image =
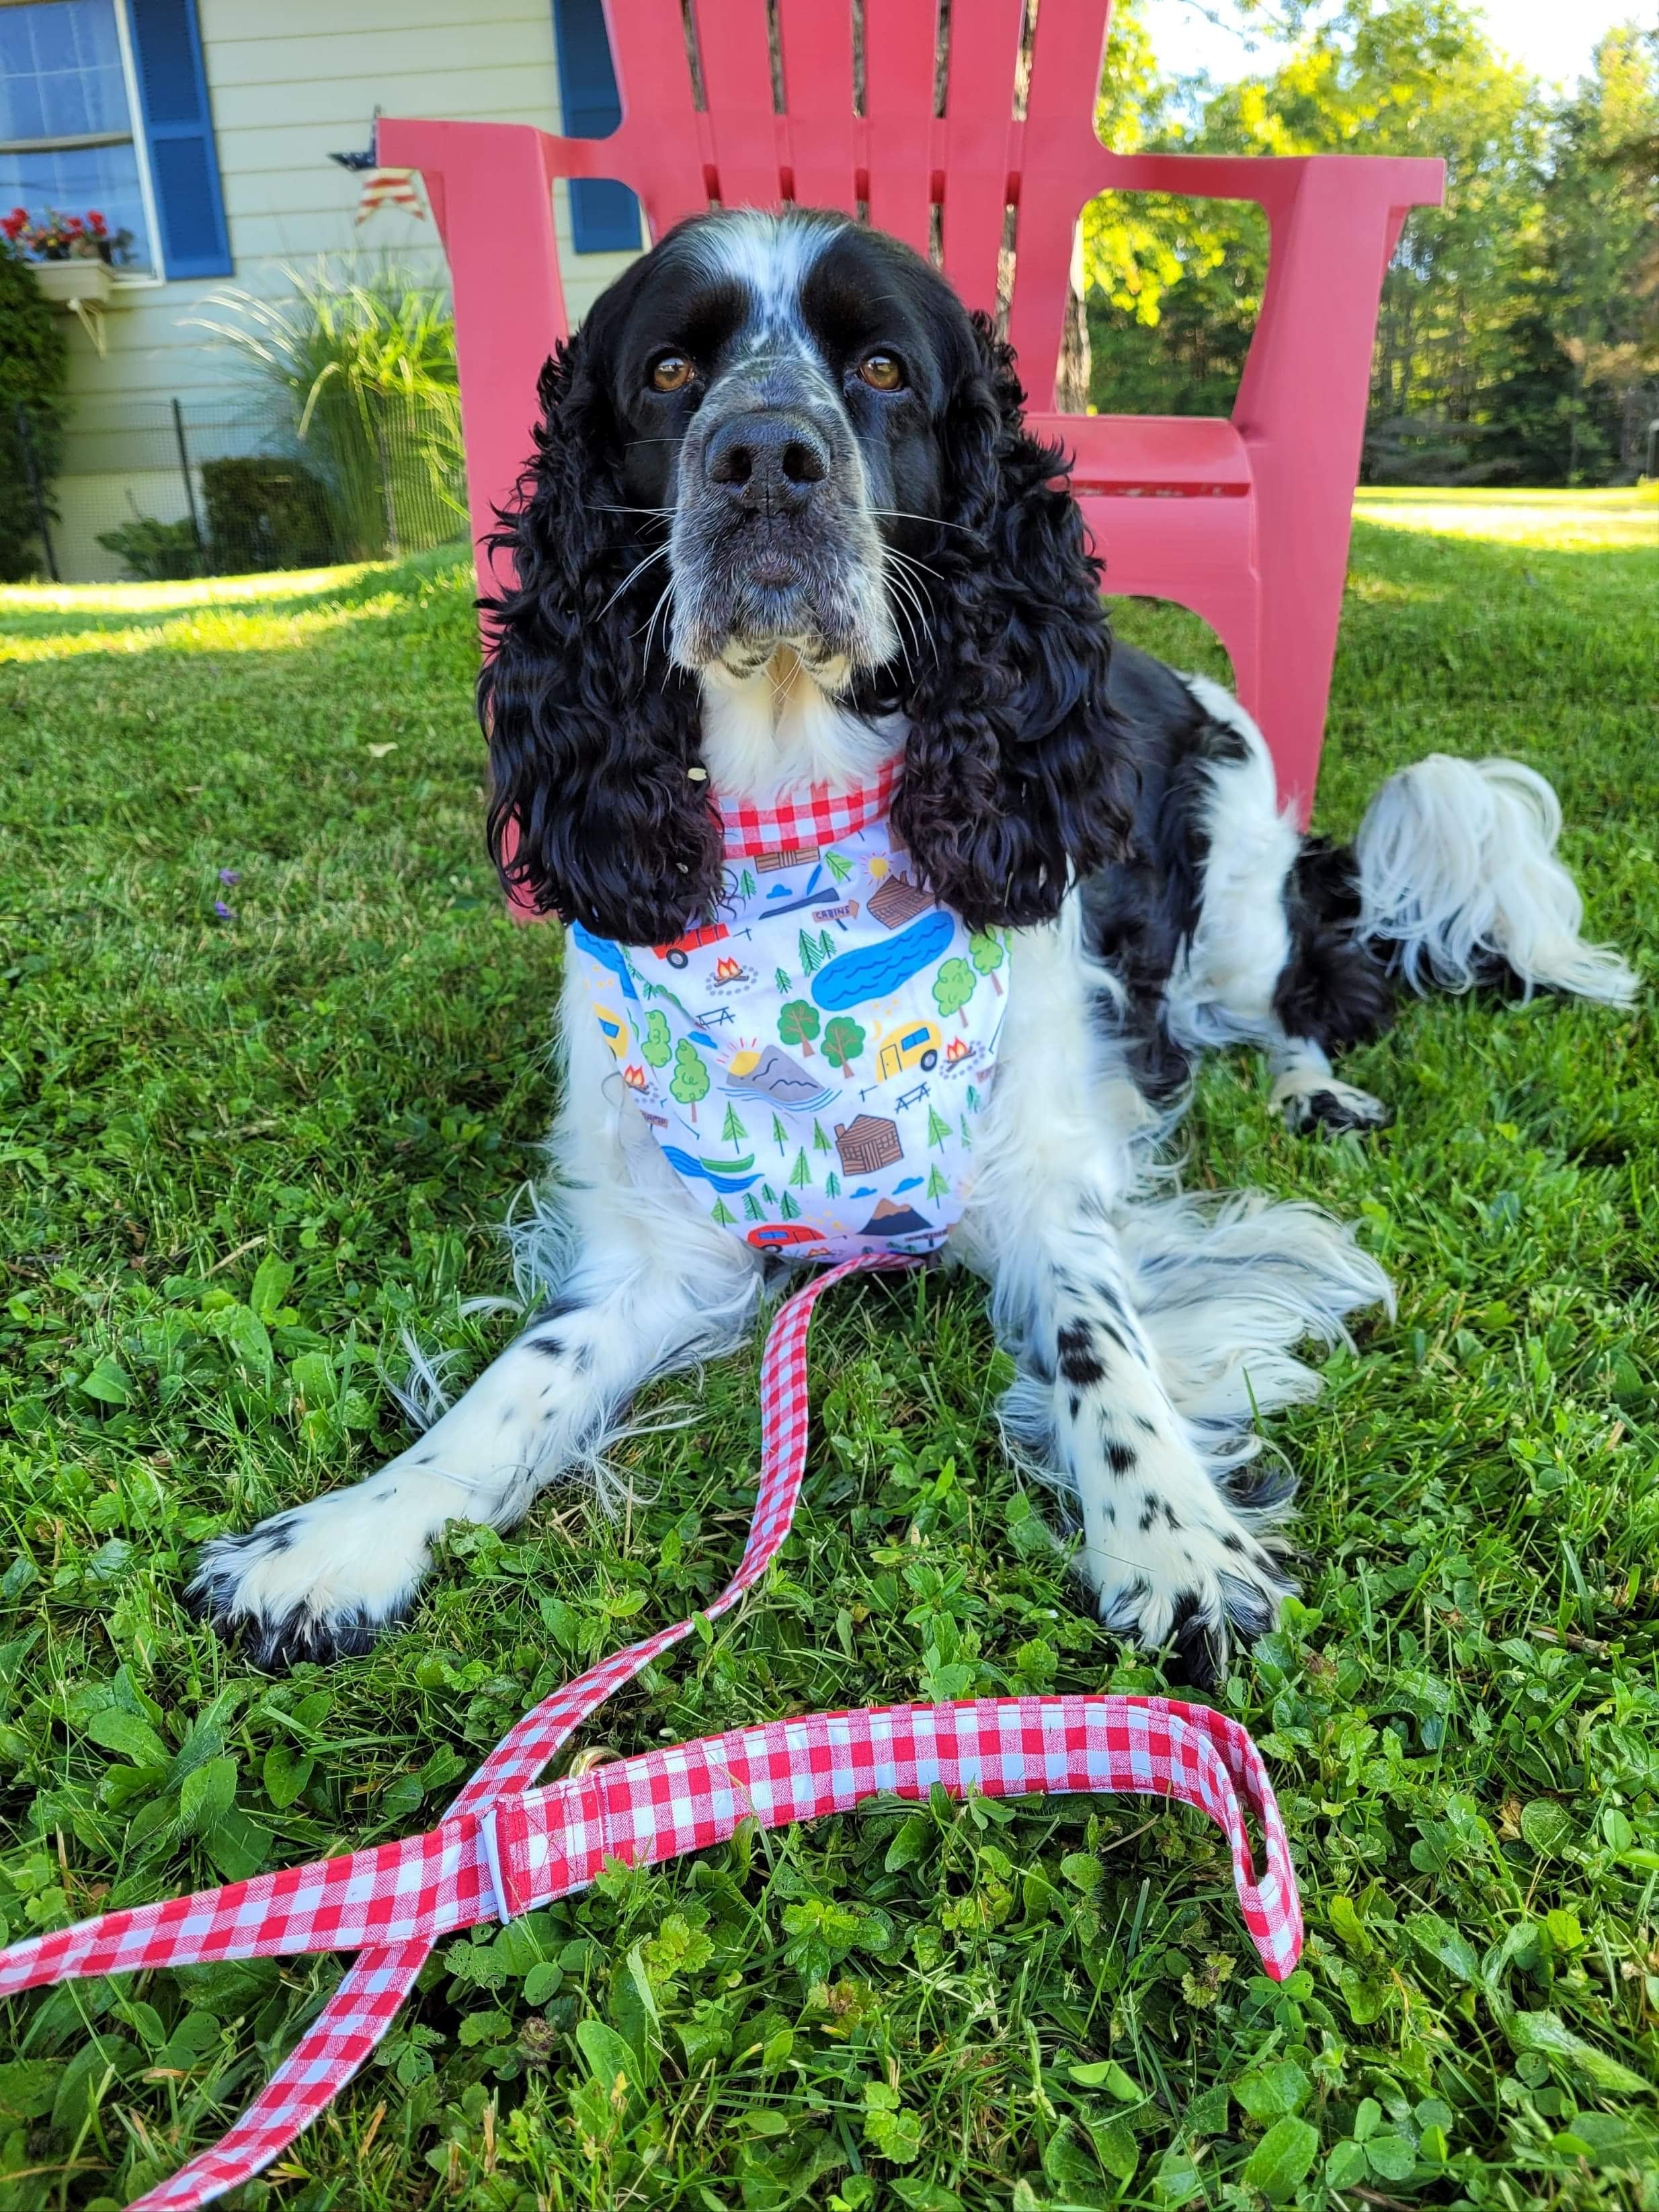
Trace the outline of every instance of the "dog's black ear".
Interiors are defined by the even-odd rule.
[[[932,647],[917,654],[902,695],[911,727],[893,820],[938,896],[972,927],[1039,923],[1057,915],[1069,881],[1093,871],[1121,851],[1131,821],[1137,779],[1106,692],[1110,637],[1099,601],[1100,565],[1086,551],[1081,516],[1064,483],[1068,465],[1060,453],[1026,434],[1012,354],[982,313],[972,317],[978,364],[949,400],[944,421],[945,521],[929,550]]]
[[[489,743],[495,789],[487,822],[489,848],[504,882],[535,906],[627,944],[664,943],[711,909],[720,883],[720,840],[705,784],[687,773],[698,765],[699,714],[696,682],[669,662],[651,620],[667,581],[665,526],[626,511],[621,427],[582,334],[562,347],[543,371],[535,453],[494,544],[511,552],[517,585],[485,602],[488,655],[478,684],[478,708]]]

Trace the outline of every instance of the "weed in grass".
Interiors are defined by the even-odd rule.
[[[1300,1862],[1311,1931],[1304,1967],[1281,1989],[1255,1974],[1217,1837],[1199,1817],[1121,1801],[894,1807],[732,1845],[447,1945],[374,2065],[243,2203],[291,2208],[885,2208],[1351,2204],[1659,2205],[1659,1707],[1655,1641],[1659,1105],[1649,1013],[1432,1001],[1352,1067],[1400,1114],[1386,1139],[1291,1140],[1246,1058],[1213,1061],[1183,1137],[1190,1181],[1314,1198],[1357,1220],[1400,1285],[1401,1313],[1328,1362],[1326,1398],[1274,1421],[1273,1443],[1301,1469],[1304,1595],[1227,1692],[1268,1755]],[[200,1540],[368,1470],[402,1441],[390,1391],[404,1326],[483,1363],[514,1317],[461,1309],[507,1279],[497,1227],[548,1124],[556,937],[507,922],[483,858],[469,579],[434,562],[248,583],[0,595],[4,868],[0,1535],[0,1908],[11,1931],[423,1826],[520,1710],[585,1662],[711,1596],[736,1561],[758,1464],[756,1352],[654,1392],[623,1460],[637,1496],[618,1522],[556,1492],[512,1535],[458,1528],[412,1623],[362,1662],[264,1680],[185,1619],[178,1596]],[[763,1590],[622,1693],[589,1735],[621,1749],[838,1703],[1157,1684],[1090,1621],[994,1431],[1000,1367],[972,1285],[923,1279],[849,1285],[817,1324],[813,1449],[799,1529]],[[1651,965],[1658,926],[1654,511],[1633,498],[1363,502],[1320,811],[1344,831],[1387,769],[1429,749],[1518,754],[1556,780],[1595,927]],[[14,2005],[0,2074],[0,2212],[117,2205],[214,2138],[295,2038],[340,1968],[303,1960],[81,1984]],[[1218,665],[1183,617],[1129,607],[1122,629],[1179,659]]]

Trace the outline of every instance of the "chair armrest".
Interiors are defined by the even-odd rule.
[[[376,159],[386,166],[435,172],[490,159],[509,151],[520,159],[526,144],[532,141],[546,178],[611,177],[616,170],[615,152],[609,139],[576,138],[546,133],[532,125],[447,121],[414,118],[380,118],[376,125]]]
[[[1156,191],[1182,197],[1249,200],[1261,205],[1271,215],[1287,210],[1304,195],[1336,195],[1366,210],[1441,204],[1444,198],[1445,163],[1437,159],[1368,155],[1232,156],[1158,153],[1117,155],[1103,149],[1097,190]]]

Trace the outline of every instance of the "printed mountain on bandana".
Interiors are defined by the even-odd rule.
[[[972,1182],[975,1126],[988,1100],[1006,1002],[1006,940],[1000,932],[975,935],[932,897],[908,855],[894,849],[884,817],[821,846],[799,845],[728,860],[717,914],[672,944],[623,948],[573,928],[569,938],[598,1022],[664,1155],[707,1215],[759,1249],[817,1262],[884,1249],[915,1255],[937,1249],[959,1217]]]

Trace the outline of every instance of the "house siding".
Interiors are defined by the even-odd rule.
[[[125,285],[103,320],[107,353],[100,358],[79,325],[71,325],[70,394],[74,411],[56,495],[62,517],[53,538],[64,577],[98,581],[124,574],[120,561],[95,544],[95,532],[130,510],[174,521],[186,512],[182,474],[164,459],[170,402],[233,406],[252,393],[241,357],[191,322],[226,285],[270,296],[286,290],[285,267],[327,255],[384,258],[440,283],[447,275],[432,222],[387,208],[356,227],[361,178],[329,160],[331,153],[367,146],[373,112],[559,127],[558,82],[550,0],[491,0],[486,21],[467,15],[464,0],[285,0],[279,9],[253,0],[198,0],[199,21],[234,271],[233,277]],[[574,254],[567,186],[556,185],[555,217],[568,313],[577,321],[633,257],[626,252]],[[112,468],[125,429],[132,441],[134,466]]]

